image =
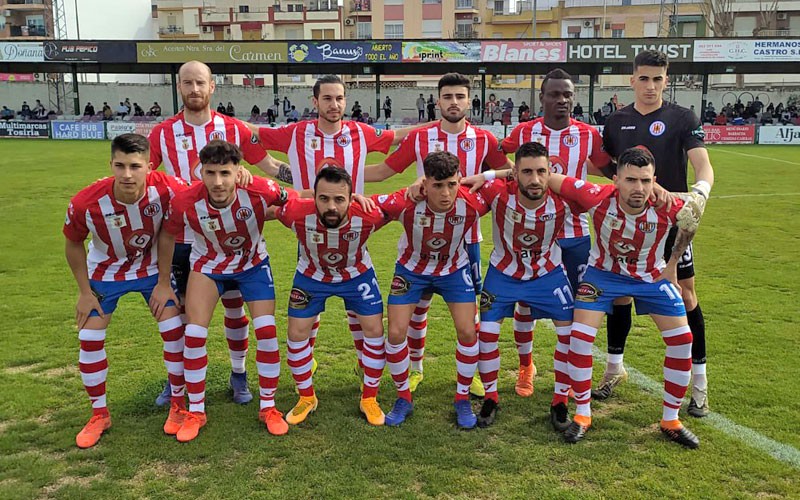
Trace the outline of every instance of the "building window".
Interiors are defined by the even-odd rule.
[[[502,39],[503,37],[503,33],[501,32],[493,32],[492,37],[494,39]]]
[[[505,4],[504,0],[495,0],[494,3],[494,14],[502,15],[505,11],[504,10],[504,4]]]
[[[247,5],[239,5],[239,13],[249,13],[249,6]]]
[[[643,37],[658,37],[658,29],[659,25],[658,22],[645,22],[643,26]]]
[[[422,3],[425,4],[440,4],[443,2],[440,0],[422,0]]]
[[[362,39],[372,39],[372,22],[363,22],[359,21],[357,24],[357,38]]]
[[[384,26],[385,38],[388,39],[403,39],[403,21],[388,21],[390,22],[385,22]]]
[[[422,38],[442,38],[442,19],[436,19],[434,20],[422,20]]]
[[[473,7],[473,0],[456,0],[456,9],[472,9]]]
[[[456,38],[473,38],[473,23],[472,19],[468,19],[464,20],[456,19]]]
[[[624,29],[612,29],[611,32],[611,37],[614,38],[625,38]]]
[[[697,26],[698,26],[696,22],[692,22],[688,23],[681,23],[682,31],[682,35],[680,36],[687,37],[697,37]]]
[[[404,1],[402,0],[384,0],[384,5],[403,5]]]

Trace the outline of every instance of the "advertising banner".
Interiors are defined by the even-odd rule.
[[[755,141],[755,125],[733,125],[729,126],[709,125],[703,125],[703,129],[705,133],[705,138],[704,140],[706,144],[753,144]]]
[[[86,122],[64,121],[52,121],[52,139],[69,139],[82,140],[105,139],[105,123],[101,122]]]
[[[34,82],[34,73],[17,74],[19,73],[0,73],[0,81],[17,82]]]
[[[200,60],[206,63],[264,63],[285,62],[287,58],[287,44],[275,42],[225,42],[207,41],[205,42],[174,42],[167,43],[145,42],[136,44],[137,62],[142,63],[181,63],[191,60]]]
[[[402,45],[403,62],[431,63],[440,62],[479,62],[481,57],[481,42],[426,41],[424,42],[403,42]]]
[[[0,120],[0,138],[48,138],[50,130],[50,123],[45,121],[14,121]]]
[[[0,42],[0,62],[40,62],[44,61],[43,46],[42,42]]]
[[[566,62],[567,52],[567,41],[561,41],[507,41],[499,41],[481,41],[481,61],[486,62]]]
[[[288,62],[323,63],[340,63],[344,62],[365,63],[400,63],[402,59],[402,42],[320,42],[298,41],[288,43]]]
[[[774,40],[742,39],[733,40],[695,40],[694,45],[694,62],[773,62],[788,61],[795,62],[800,61],[800,39]]]
[[[136,44],[132,42],[61,41],[44,41],[44,55],[45,61],[71,62],[99,62],[132,63],[136,62]]]
[[[147,138],[152,130],[157,124],[156,122],[135,122],[135,133],[146,136]]]
[[[796,126],[760,126],[758,132],[758,144],[770,144],[774,145],[785,144],[800,145],[800,127]]]
[[[636,55],[643,50],[655,49],[665,52],[671,62],[692,62],[693,50],[692,41],[687,39],[656,39],[652,42],[639,40],[607,39],[600,41],[580,41],[580,39],[568,40],[567,62],[604,62],[613,63],[628,62],[632,63]]]
[[[118,136],[128,133],[136,133],[136,123],[132,122],[118,121],[109,121],[105,122],[106,128],[106,139],[112,140]]]

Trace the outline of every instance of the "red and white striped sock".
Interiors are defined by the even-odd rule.
[[[663,368],[664,380],[663,409],[663,421],[677,420],[680,407],[690,381],[692,365],[691,352],[693,337],[689,326],[685,325],[671,330],[662,331],[662,338],[667,346],[665,356]]]
[[[232,371],[235,373],[245,373],[245,363],[248,350],[248,343],[249,321],[246,315],[243,305],[244,303],[241,294],[238,290],[230,290],[222,295],[221,300],[224,307],[224,327],[230,356]]]
[[[313,363],[313,354],[309,340],[297,341],[297,342],[289,340],[287,343],[287,362],[299,392],[300,396],[307,397],[314,396],[313,379],[311,368]]]
[[[519,362],[520,366],[529,366],[532,362],[532,345],[535,325],[535,321],[532,317],[530,307],[516,303],[515,308],[513,322],[514,337],[519,357]]]
[[[405,339],[402,343],[396,345],[389,343],[387,338],[385,345],[386,361],[397,391],[398,397],[412,402],[412,397],[409,388],[409,354],[408,343]]]
[[[362,359],[364,370],[362,398],[367,398],[376,397],[378,392],[380,380],[386,363],[385,345],[384,336],[372,338],[364,337],[364,350]]]
[[[276,332],[275,319],[273,315],[265,315],[253,318],[257,345],[256,364],[258,373],[260,402],[260,409],[275,407],[274,398],[278,384],[280,372],[280,358],[278,342]]]
[[[568,371],[576,403],[576,414],[587,417],[591,417],[591,410],[590,406],[591,396],[592,368],[592,346],[598,330],[582,323],[573,322],[571,329],[568,357]]]
[[[79,361],[79,368],[83,384],[91,402],[94,415],[108,415],[106,396],[106,382],[108,370],[108,363],[104,346],[106,330],[80,329],[78,338],[80,342]]]
[[[469,399],[469,389],[477,369],[480,350],[477,339],[471,344],[464,344],[460,341],[457,341],[456,357],[457,377],[457,385],[455,399],[456,401]]]
[[[407,332],[407,341],[410,352],[410,365],[412,370],[422,372],[427,328],[427,316],[431,303],[431,299],[423,299],[419,301],[414,310]]]
[[[184,366],[184,327],[178,315],[172,318],[158,322],[158,326],[161,337],[163,341],[163,358],[166,368],[171,389],[171,397],[173,402],[183,403],[185,391]]]
[[[184,373],[186,384],[186,390],[188,395],[190,412],[205,412],[205,394],[206,376],[208,361],[206,345],[208,329],[194,324],[188,324],[185,329],[184,366]]]
[[[478,369],[485,391],[485,398],[491,399],[498,403],[497,381],[500,364],[500,354],[498,346],[501,324],[496,322],[483,321],[478,335],[479,339],[479,352]]]
[[[363,361],[364,339],[363,330],[354,311],[346,311],[348,322],[348,326],[352,336],[359,366],[363,368]]]
[[[570,342],[571,326],[554,327],[557,337],[557,341],[554,353],[554,364],[555,380],[553,400],[551,404],[554,405],[561,403],[568,404],[568,395],[570,387],[570,379],[568,369],[568,357],[570,346]]]
[[[315,346],[316,341],[318,332],[320,327],[320,315],[317,315],[316,317],[309,336],[309,340],[310,346],[313,350]]]

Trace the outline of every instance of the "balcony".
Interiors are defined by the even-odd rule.
[[[296,12],[287,12],[275,10],[274,13],[274,18],[275,22],[283,22],[302,23],[304,19],[304,14],[302,11]]]
[[[359,13],[367,13],[371,12],[371,0],[355,0],[350,3],[350,11],[349,15],[356,15]]]
[[[44,11],[51,7],[43,2],[45,0],[7,0],[6,4],[1,7],[5,10],[8,10],[20,12],[25,11]]]
[[[456,0],[455,10],[477,10],[474,0]]]
[[[10,30],[10,37],[15,38],[45,38],[49,37],[46,28],[43,26],[9,26]]]
[[[471,29],[458,29],[455,31],[454,38],[457,39],[468,39],[466,40],[476,39],[480,38],[478,31]]]
[[[800,30],[782,29],[773,30],[763,29],[758,30],[744,31],[736,31],[731,34],[735,37],[793,37],[800,36]]]
[[[165,38],[170,38],[184,35],[184,30],[183,26],[177,26],[174,25],[170,26],[163,26],[159,27],[159,35]]]
[[[319,11],[310,10],[306,11],[306,20],[311,21],[339,21],[339,13],[338,8],[334,10],[317,10]]]

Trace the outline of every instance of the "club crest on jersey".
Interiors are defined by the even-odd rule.
[[[429,227],[431,224],[431,218],[427,216],[423,215],[417,215],[416,219],[415,220],[415,225],[422,227]]]
[[[151,203],[146,206],[143,210],[143,214],[148,217],[153,217],[159,213],[160,213],[161,209],[159,205],[154,203]]]
[[[246,207],[240,207],[236,212],[235,216],[237,220],[244,221],[248,219],[252,216],[253,212],[250,208]]]
[[[447,220],[448,224],[455,225],[459,225],[464,223],[465,219],[465,217],[461,215],[452,215],[447,217]]]
[[[490,293],[485,290],[482,290],[480,298],[480,303],[479,307],[481,312],[487,312],[491,309],[492,305],[496,299],[496,295]]]
[[[444,151],[444,143],[441,141],[436,140],[432,140],[431,139],[433,152],[440,152]]]
[[[289,302],[289,307],[293,309],[305,309],[310,301],[311,297],[309,293],[299,288],[293,287],[290,293]]]
[[[220,225],[218,220],[214,218],[208,218],[210,219],[204,221],[204,225],[206,230],[210,232],[215,232],[219,230],[220,230]]]
[[[567,173],[567,165],[561,157],[557,156],[549,156],[550,164],[550,169],[551,173],[556,173],[564,175],[568,174]],[[576,188],[579,188],[576,181]],[[581,180],[577,182],[582,182]]]
[[[533,246],[539,240],[538,236],[534,233],[529,231],[523,231],[518,235],[516,239],[522,246],[527,247]]]
[[[596,302],[598,297],[602,295],[602,291],[594,285],[586,282],[581,282],[578,287],[575,299],[581,302]]]
[[[539,216],[538,220],[541,222],[551,221],[551,220],[555,219],[556,215],[555,213],[546,213],[540,216]]]
[[[356,231],[350,231],[346,233],[341,237],[346,241],[353,241],[357,240],[360,235],[360,232]]]
[[[448,244],[448,241],[443,234],[434,234],[432,237],[425,241],[425,245],[433,249],[434,250],[438,250],[442,248]]]
[[[475,140],[471,138],[466,138],[461,140],[459,145],[462,151],[467,152],[468,152],[472,151],[475,147]]]
[[[409,291],[410,287],[410,283],[405,277],[401,276],[395,275],[391,283],[390,288],[390,295],[398,296],[403,295]]]
[[[339,146],[343,148],[348,147],[351,143],[351,138],[347,135],[339,135],[341,136],[337,137],[336,141]]]
[[[660,136],[665,132],[666,128],[665,123],[659,120],[652,123],[649,128],[651,135],[656,137]]]
[[[623,224],[623,221],[618,218],[618,214],[614,213],[609,213],[608,216],[613,218],[612,219],[609,224],[612,230],[620,230]]]
[[[214,130],[209,135],[209,140],[224,140],[224,135],[222,131]]]
[[[193,146],[191,141],[189,137],[185,136],[181,136],[180,139],[180,146],[183,151],[189,151],[193,149]]]
[[[114,228],[119,229],[123,228],[127,226],[127,222],[124,215],[109,214],[105,218],[108,226]]]
[[[579,143],[579,138],[576,136],[572,134],[567,134],[569,135],[564,135],[562,138],[562,143],[566,146],[572,148],[578,145]]]
[[[517,223],[521,222],[523,220],[524,216],[524,215],[518,212],[514,211],[509,211],[511,212],[506,212],[508,213],[508,217],[510,218],[512,222]]]
[[[324,236],[322,233],[318,232],[314,232],[310,234],[311,242],[315,244],[319,244],[324,242]]]
[[[311,137],[309,138],[308,139],[308,144],[311,150],[318,151],[320,150],[320,142],[318,138],[316,137]]]
[[[651,222],[641,221],[637,226],[640,231],[647,233],[651,233],[656,230],[657,225],[655,222]]]

